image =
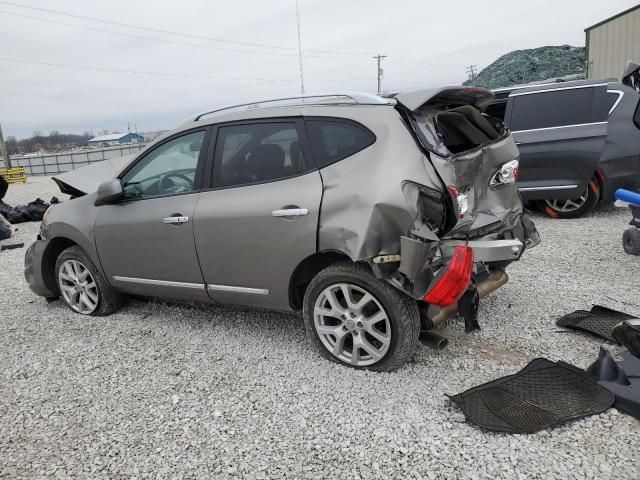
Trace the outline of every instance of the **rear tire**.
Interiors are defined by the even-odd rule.
[[[576,199],[564,200],[543,200],[535,202],[539,209],[549,217],[557,219],[571,219],[581,217],[593,211],[600,197],[600,187],[598,181],[594,177],[588,184],[584,194]]]
[[[62,299],[70,309],[79,314],[95,316],[106,316],[118,310],[123,305],[123,296],[109,285],[85,252],[78,245],[66,249],[57,257],[55,268],[55,277]]]
[[[640,256],[640,229],[635,228],[631,228],[626,230],[623,234],[623,245],[624,251],[628,254],[633,255]]]
[[[303,303],[303,315],[308,338],[327,359],[353,368],[380,371],[391,371],[397,369],[412,357],[416,348],[420,331],[420,317],[417,302],[386,283],[377,279],[367,265],[347,261],[337,263],[326,268],[315,276],[306,290]]]

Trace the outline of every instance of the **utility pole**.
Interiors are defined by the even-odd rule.
[[[477,75],[476,71],[477,67],[477,65],[470,65],[466,70],[469,75],[469,80],[473,80],[475,79]]]
[[[296,8],[297,30],[298,50],[299,62],[300,84],[301,94],[305,94],[304,80],[303,67],[302,53],[301,46],[301,30],[300,13],[299,9],[298,0],[296,0]]]
[[[372,58],[377,60],[377,93],[380,94],[382,93],[381,85],[381,81],[383,73],[383,69],[381,67],[381,60],[387,57],[388,56],[384,55],[379,54],[377,55],[372,57]]]
[[[0,157],[4,160],[5,164],[5,168],[8,169],[12,168],[11,161],[9,154],[6,148],[6,146],[2,132],[1,125],[0,126]]]

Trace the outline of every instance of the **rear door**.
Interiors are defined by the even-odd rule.
[[[607,89],[606,84],[598,85],[563,87],[534,91],[517,91],[510,95],[506,115],[506,121],[520,150],[520,179],[518,186],[524,200],[547,199],[568,199],[580,196],[593,176],[598,164],[607,134],[607,113],[602,106],[606,100]]]
[[[280,118],[278,119],[225,124],[215,128],[216,141],[209,154],[213,157],[213,168],[208,172],[209,188],[201,194],[195,213],[195,242],[202,271],[210,298],[223,303],[233,303],[289,310],[289,282],[294,271],[301,261],[316,251],[318,217],[322,195],[322,183],[320,175],[313,163],[301,119]]]

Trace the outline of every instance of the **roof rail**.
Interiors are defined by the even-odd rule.
[[[371,105],[388,105],[390,102],[386,99],[374,94],[363,92],[333,92],[335,93],[312,94],[275,98],[228,106],[213,110],[200,113],[196,115],[193,121],[197,121],[206,116],[223,112],[235,109],[244,109],[248,110],[271,107],[310,104],[316,105],[331,104],[348,104]]]

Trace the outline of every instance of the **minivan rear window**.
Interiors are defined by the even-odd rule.
[[[322,168],[352,155],[362,150],[375,142],[375,137],[372,132],[357,123],[330,119],[326,120],[314,119],[307,119],[306,123],[314,155],[316,159],[318,168]]]
[[[592,122],[593,88],[576,88],[572,89],[512,95],[512,111],[510,121],[510,127],[512,131],[516,131],[583,124]]]

